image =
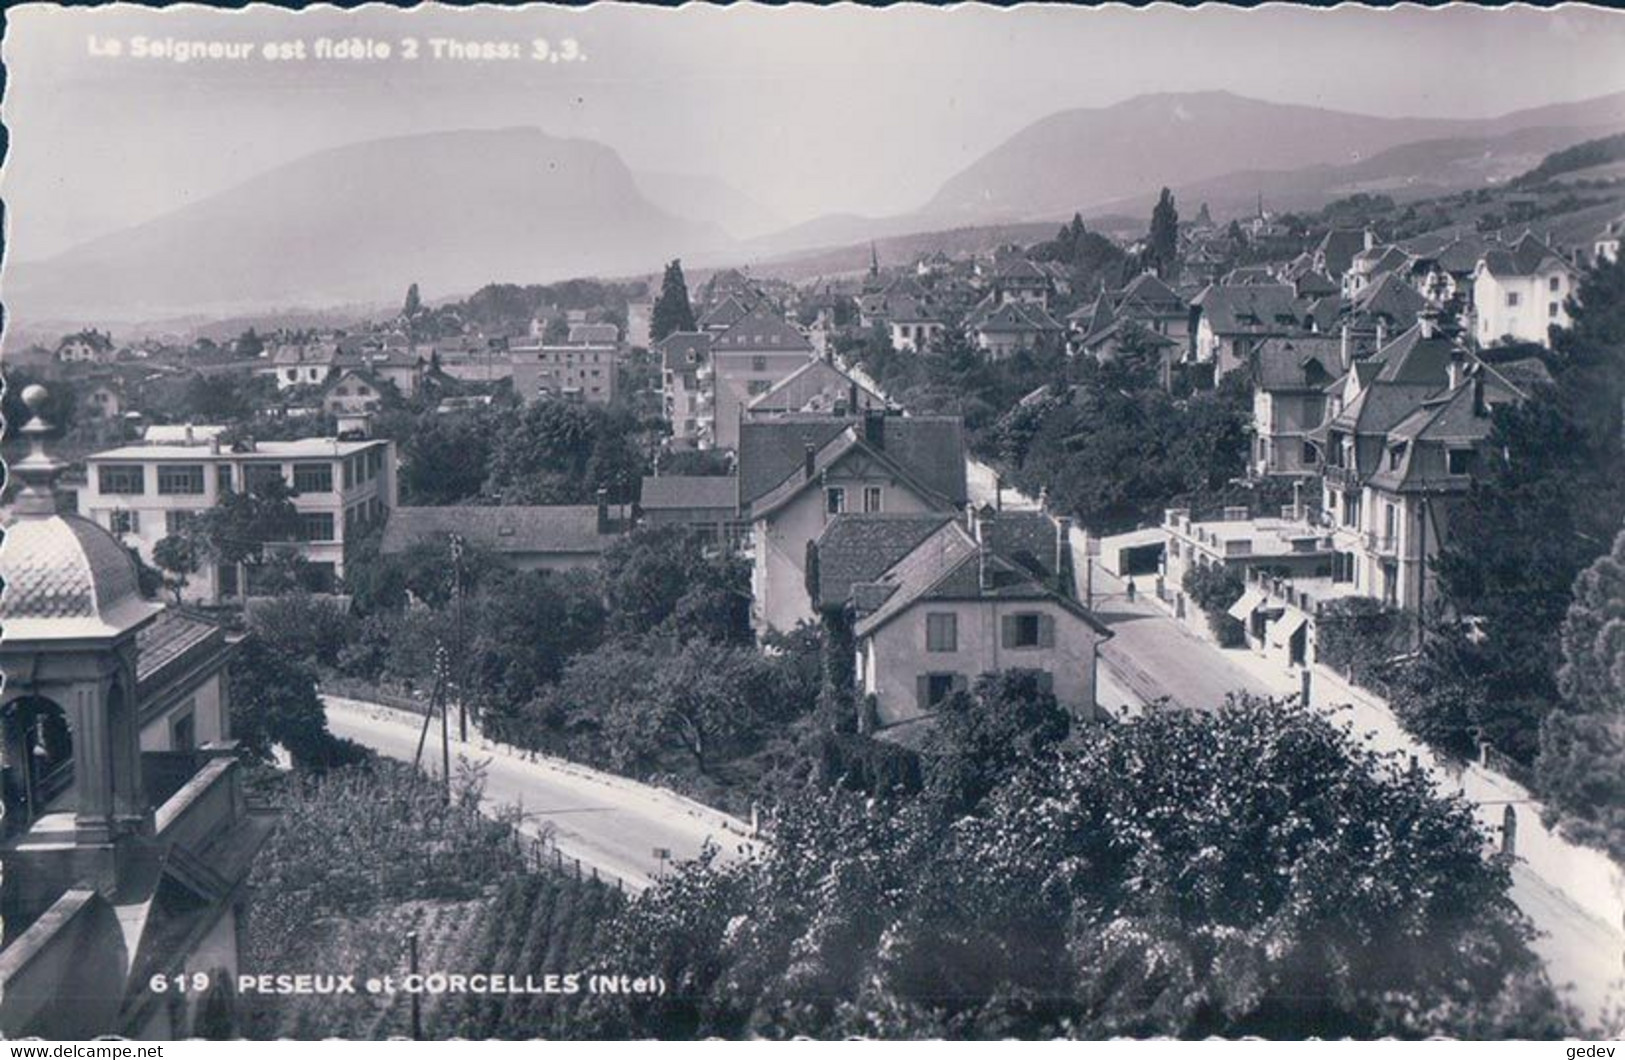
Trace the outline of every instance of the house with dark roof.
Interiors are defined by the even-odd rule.
[[[1254,387],[1252,472],[1260,476],[1308,476],[1318,472],[1318,453],[1308,441],[1308,433],[1324,421],[1327,386],[1342,374],[1346,340],[1342,337],[1300,336],[1264,339],[1257,348],[1253,365]]]
[[[996,359],[1002,359],[1022,350],[1036,351],[1057,348],[1064,338],[1065,330],[1041,304],[1011,301],[975,314],[967,324],[967,330],[976,347]]]
[[[1250,363],[1252,353],[1263,339],[1306,334],[1305,309],[1291,286],[1276,283],[1235,285],[1209,285],[1192,301],[1194,324],[1193,354],[1197,364],[1213,364],[1215,380]]]
[[[1530,233],[1510,247],[1493,247],[1484,252],[1474,272],[1472,301],[1474,322],[1473,335],[1480,347],[1490,347],[1508,340],[1549,345],[1552,327],[1567,328],[1571,323],[1566,304],[1577,283],[1577,270],[1562,256]]]
[[[1478,468],[1493,456],[1488,445],[1494,408],[1524,401],[1528,392],[1492,366],[1468,359],[1451,371],[1448,385],[1425,399],[1387,430],[1377,462],[1364,481],[1365,522],[1358,543],[1356,576],[1366,592],[1389,604],[1418,613],[1436,597],[1433,561],[1450,537],[1452,519]]]
[[[1354,257],[1375,244],[1375,237],[1369,231],[1347,228],[1335,228],[1327,232],[1311,253],[1313,261],[1313,270],[1339,282],[1352,264]]]
[[[638,509],[640,523],[649,526],[679,525],[696,529],[712,540],[733,547],[741,546],[749,533],[749,524],[738,517],[738,478],[732,475],[722,476],[655,475],[642,479]]]
[[[958,417],[912,417],[871,410],[858,417],[796,414],[741,422],[738,456],[738,512],[752,527],[753,571],[753,621],[757,628],[785,631],[815,616],[804,573],[808,547],[834,518],[847,513],[895,513],[958,512],[967,497],[964,442]]]
[[[601,499],[597,505],[400,507],[389,512],[379,547],[381,555],[395,556],[423,546],[448,547],[453,536],[459,537],[472,549],[487,554],[511,569],[559,571],[593,566],[619,537],[632,528],[632,512],[629,506],[611,505]]]
[[[851,623],[856,651],[855,689],[872,707],[871,719],[879,736],[911,743],[945,697],[966,688],[981,674],[1013,670],[1028,671],[1080,720],[1096,717],[1095,677],[1098,648],[1112,633],[1072,594],[1066,526],[1040,513],[999,513],[984,507],[969,520],[952,513],[842,516],[830,523],[809,553],[807,577],[822,612],[839,611]],[[1006,532],[1000,524],[1015,515],[1015,523]]]
[[[1052,291],[1052,281],[1049,273],[1026,257],[1022,256],[1007,259],[995,271],[992,282],[992,291],[996,304],[1019,303],[1038,306],[1047,309]]]
[[[1343,319],[1358,331],[1380,331],[1384,334],[1398,334],[1411,327],[1430,307],[1426,298],[1400,272],[1389,272],[1364,287],[1351,299]]]
[[[713,372],[715,446],[722,448],[736,448],[739,437],[739,425],[749,401],[768,392],[775,385],[815,358],[813,347],[805,335],[785,319],[771,302],[764,299],[730,326],[712,335],[710,348]]]

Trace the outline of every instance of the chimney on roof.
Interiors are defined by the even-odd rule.
[[[1386,330],[1386,323],[1385,319],[1379,316],[1376,323],[1376,330],[1375,334],[1376,348],[1380,350],[1386,343],[1387,337]]]
[[[978,568],[979,586],[983,591],[992,588],[992,566],[989,562],[997,514],[991,507],[983,506],[976,511],[975,537],[978,545]]]
[[[1420,334],[1423,339],[1430,339],[1434,337],[1437,326],[1437,317],[1430,311],[1426,311],[1419,315],[1417,321]]]
[[[208,447],[211,455],[218,455],[221,451],[220,440],[217,435],[212,435],[208,440]]]
[[[600,536],[610,533],[610,520],[609,515],[608,492],[607,488],[600,487],[596,492],[596,512],[597,532]]]
[[[816,448],[810,443],[804,444],[803,461],[803,468],[804,476],[809,482],[814,477],[815,471]]]
[[[886,412],[882,409],[868,409],[862,411],[863,423],[863,439],[871,447],[878,450],[885,450],[885,428]]]
[[[848,394],[848,406],[849,414],[856,415],[860,409],[859,398],[859,387],[855,380],[849,383]]]
[[[1474,372],[1472,380],[1473,392],[1473,411],[1475,416],[1483,417],[1488,415],[1488,409],[1485,398],[1483,372]]]
[[[1351,367],[1352,361],[1350,343],[1350,326],[1346,322],[1341,325],[1340,359],[1342,368],[1346,371]]]
[[[195,440],[194,435],[194,429],[192,424],[188,423],[184,429],[184,441],[187,446],[193,445]]]

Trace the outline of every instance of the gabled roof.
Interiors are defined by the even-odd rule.
[[[726,329],[717,334],[713,341],[713,350],[720,351],[746,350],[772,352],[787,351],[812,351],[811,344],[803,334],[789,323],[764,300]]]
[[[600,533],[597,507],[593,505],[548,506],[461,506],[399,507],[389,513],[380,545],[383,555],[399,554],[416,545],[439,541],[452,534],[460,534],[473,548],[499,554],[550,553],[599,554],[616,538],[616,533]]]
[[[1257,348],[1257,384],[1261,390],[1272,392],[1320,392],[1341,369],[1342,342],[1340,337],[1274,337],[1263,340]]]
[[[706,332],[674,332],[654,345],[661,357],[663,370],[680,371],[689,367],[707,363],[712,345],[713,335]],[[693,362],[689,360],[689,354],[693,354]]]
[[[822,415],[793,415],[768,419],[744,420],[740,423],[737,456],[739,488],[739,506],[742,510],[802,468],[806,446],[820,450],[853,422],[851,418]]]
[[[1062,326],[1041,307],[1017,302],[1010,302],[995,309],[975,325],[975,330],[988,333],[1023,333],[1030,332],[1049,333],[1063,330]]]
[[[582,323],[569,325],[567,343],[574,345],[617,345],[621,336],[618,326],[612,323]]]
[[[878,444],[868,441],[863,418],[847,420],[849,426],[815,451],[811,477],[805,473],[805,452],[800,466],[770,490],[750,502],[751,518],[762,518],[783,507],[806,490],[817,486],[826,472],[854,454],[860,454],[887,468],[892,475],[918,493],[924,501],[943,508],[956,509],[963,505],[967,494],[963,444],[958,417],[906,417],[880,414],[885,428]]]
[[[339,354],[338,346],[332,342],[306,345],[286,345],[278,347],[274,352],[271,359],[273,364],[280,366],[293,366],[309,364],[322,365],[331,365]]]
[[[831,607],[843,605],[850,600],[855,584],[874,581],[911,552],[929,536],[957,517],[955,511],[920,513],[883,513],[841,514],[831,520],[817,540],[817,556],[814,606]]]
[[[884,408],[885,400],[824,359],[813,359],[800,366],[747,404],[747,409],[753,411],[814,412],[832,412],[837,404],[846,405],[854,386],[858,389],[858,408]]]
[[[1107,627],[1075,601],[1047,587],[1038,577],[991,549],[987,554],[958,520],[945,523],[875,581],[854,586],[854,593],[865,598],[860,602],[879,606],[856,623],[855,632],[860,636],[870,635],[920,601],[1023,600],[1053,602],[1088,623],[1103,639],[1113,635]]]
[[[1352,312],[1368,316],[1381,316],[1396,324],[1408,327],[1427,307],[1427,300],[1399,276],[1392,272],[1384,274],[1378,281],[1363,288],[1352,300]]]
[[[1037,285],[1047,283],[1049,278],[1046,272],[1030,260],[1024,257],[1015,259],[1002,263],[995,278],[1001,283],[1015,281],[1028,285]]]
[[[1155,274],[1147,272],[1135,277],[1124,287],[1118,300],[1119,308],[1137,305],[1160,314],[1184,314],[1189,310],[1186,301]]]
[[[1365,249],[1365,233],[1359,229],[1336,228],[1328,231],[1316,248],[1316,254],[1326,271],[1333,276],[1340,276],[1348,270],[1355,256]]]
[[[1450,363],[1460,355],[1452,342],[1438,335],[1424,336],[1422,324],[1417,324],[1406,330],[1367,359],[1366,364],[1376,366],[1374,380],[1389,382],[1425,385],[1436,390],[1444,387],[1448,383]]]
[[[1298,275],[1293,285],[1300,298],[1313,298],[1335,296],[1340,292],[1340,285],[1323,272],[1309,270]]]
[[[747,315],[751,308],[737,295],[730,293],[719,302],[706,310],[696,323],[699,328],[707,330],[723,330],[731,326]]]
[[[1486,251],[1481,260],[1482,265],[1489,274],[1499,279],[1531,276],[1541,269],[1554,265],[1566,271],[1573,271],[1565,260],[1531,233],[1527,233],[1511,248],[1495,248]]]
[[[646,511],[698,509],[735,511],[738,497],[738,481],[736,476],[664,476],[644,476],[641,485],[639,506]]]
[[[1209,321],[1209,325],[1216,334],[1259,333],[1289,333],[1300,329],[1303,311],[1292,286],[1273,284],[1211,285],[1203,290],[1193,303]]]

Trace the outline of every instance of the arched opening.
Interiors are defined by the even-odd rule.
[[[7,835],[25,831],[48,812],[71,809],[71,791],[74,780],[73,737],[66,712],[55,701],[39,696],[25,696],[8,702],[0,711],[0,753],[3,757],[4,828]]]

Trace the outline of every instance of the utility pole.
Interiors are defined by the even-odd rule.
[[[468,722],[466,706],[466,648],[464,639],[463,576],[464,543],[461,535],[452,534],[450,540],[451,557],[453,562],[454,582],[453,586],[457,666],[456,686],[459,709],[459,738],[466,743],[468,739]]]
[[[451,799],[450,785],[449,724],[449,706],[445,694],[445,681],[443,676],[436,684],[442,691],[440,699],[443,759],[442,764],[442,777],[443,797],[445,804],[449,806]],[[442,647],[437,650],[437,667],[444,676],[448,665],[445,651]]]

